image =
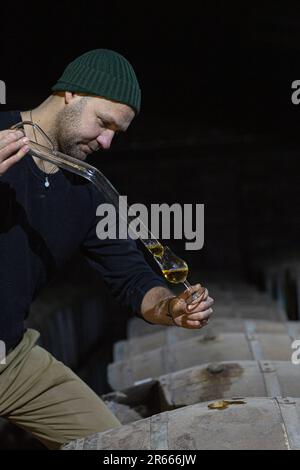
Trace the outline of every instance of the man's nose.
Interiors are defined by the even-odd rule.
[[[114,136],[115,132],[112,130],[107,129],[107,130],[99,135],[96,139],[100,147],[101,148],[105,150],[110,148],[111,143]]]

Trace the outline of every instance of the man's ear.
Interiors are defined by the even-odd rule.
[[[76,93],[66,91],[64,95],[65,103],[65,104],[69,104],[72,100],[76,98]]]

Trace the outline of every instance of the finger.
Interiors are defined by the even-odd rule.
[[[7,130],[5,130],[0,132],[0,150],[7,146],[7,145],[24,137],[24,133],[21,131]]]
[[[196,305],[197,306],[204,301],[206,301],[208,298],[209,294],[207,289],[206,288],[203,294],[199,296],[194,299],[191,298],[191,302],[189,298],[186,302],[187,305],[191,305],[193,309]]]
[[[205,287],[203,292],[202,293],[198,291],[192,295],[191,299],[188,299],[188,303],[193,305],[198,303],[203,300],[207,300],[206,299],[208,296],[208,291]]]
[[[188,299],[191,295],[197,292],[201,293],[201,295],[204,291],[205,289],[200,283],[196,283],[198,284],[193,285],[189,288],[183,291],[180,295],[184,300]]]
[[[200,329],[206,326],[209,321],[210,320],[201,321],[197,321],[187,320],[183,326],[184,327],[190,329]]]
[[[4,162],[0,163],[0,175],[1,175],[7,171],[10,167],[16,163],[28,153],[29,149],[29,147],[25,145],[14,155],[11,157],[6,159]]]
[[[197,321],[201,321],[206,320],[212,315],[213,311],[212,307],[208,309],[200,312],[193,313],[189,315],[188,316],[188,320]]]
[[[197,284],[191,287],[191,289],[185,291],[178,295],[176,298],[172,299],[171,307],[172,311],[175,316],[182,314],[191,313],[187,308],[188,305],[192,305],[195,307],[201,303],[203,299],[207,298],[208,294],[208,290],[200,285],[202,284]],[[200,293],[200,298],[195,301],[192,300],[191,295],[193,293]]]
[[[2,162],[6,159],[14,155],[23,147],[28,144],[29,140],[28,138],[24,137],[20,139],[7,144],[5,147],[0,150],[0,162]]]
[[[180,294],[172,301],[172,305],[171,307],[173,312],[177,314],[184,313],[188,313],[186,312],[186,308],[188,301],[189,297],[191,302],[192,301],[191,294],[196,293],[194,292],[200,291],[202,295],[205,291],[204,287],[203,289],[200,283],[196,285],[191,287],[191,289],[188,289],[184,291]]]
[[[205,291],[203,295],[202,296],[202,300],[206,300],[207,299],[209,295],[209,290],[208,292],[207,288],[205,288]],[[192,303],[196,303],[197,302],[197,298],[196,300]]]
[[[206,310],[214,304],[214,299],[210,298],[212,297],[207,297],[207,299],[194,304],[190,304],[186,306],[187,313],[193,312]]]
[[[185,323],[184,327],[191,329],[197,329],[201,328],[201,322],[197,321],[187,320]]]
[[[193,286],[190,287],[192,288],[187,289],[178,296],[178,297],[182,299],[187,303],[192,303],[194,299],[193,298],[193,294],[198,294],[200,297],[196,300],[199,301],[205,293],[205,288],[200,285],[202,284],[197,284]]]

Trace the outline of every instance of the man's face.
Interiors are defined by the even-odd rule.
[[[73,95],[69,93],[69,98],[62,110],[58,112],[55,129],[55,137],[60,151],[80,160],[85,160],[87,156],[95,151],[108,149],[116,132],[126,131],[135,115],[133,109],[127,105],[111,101],[103,98],[77,95]]]

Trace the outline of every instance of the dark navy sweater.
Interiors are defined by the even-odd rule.
[[[96,235],[96,226],[100,219],[96,215],[96,209],[99,204],[105,202],[103,195],[86,179],[63,170],[49,176],[50,186],[46,189],[44,185],[45,175],[36,165],[31,155],[27,154],[22,160],[10,168],[0,179],[0,340],[5,341],[7,350],[19,342],[24,332],[24,320],[29,312],[30,305],[42,288],[52,279],[55,274],[79,248],[91,265],[99,271],[110,290],[120,303],[132,309],[135,314],[139,313],[142,300],[148,290],[156,286],[166,286],[164,280],[157,275],[146,262],[135,241],[130,240],[99,240]],[[0,112],[0,130],[6,129],[22,119],[18,111]]]

